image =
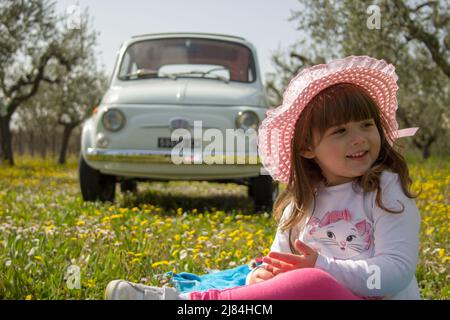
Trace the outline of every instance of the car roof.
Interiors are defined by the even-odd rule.
[[[232,35],[222,34],[209,33],[189,32],[170,32],[166,33],[156,33],[137,35],[133,36],[132,39],[138,39],[136,38],[143,39],[159,38],[170,37],[189,37],[210,38],[218,38],[230,40],[236,40],[243,41],[247,42],[245,38]]]

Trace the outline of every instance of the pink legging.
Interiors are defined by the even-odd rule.
[[[336,281],[336,279],[324,271],[316,268],[303,268],[294,270],[280,274],[275,277],[265,281],[250,285],[241,286],[222,290],[210,290],[202,292],[191,292],[189,296],[189,300],[360,300],[362,298],[355,295],[345,287]]]

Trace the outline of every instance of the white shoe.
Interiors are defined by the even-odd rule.
[[[107,286],[105,293],[105,299],[108,300],[179,300],[179,293],[176,288],[168,287],[163,287],[147,286],[142,284],[138,284],[131,282],[123,280],[112,280]]]

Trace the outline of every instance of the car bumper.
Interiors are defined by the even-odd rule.
[[[114,150],[108,149],[88,148],[84,155],[89,164],[96,169],[106,174],[120,175],[124,176],[163,179],[187,179],[191,180],[196,179],[202,180],[223,179],[236,179],[261,175],[262,166],[258,155],[250,154],[241,155],[227,154],[217,154],[214,156],[205,156],[200,153],[195,153],[182,159],[178,158],[175,162],[171,150]]]

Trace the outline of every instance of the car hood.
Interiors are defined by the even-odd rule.
[[[103,99],[102,103],[107,104],[184,104],[207,105],[238,105],[261,106],[267,106],[267,102],[262,89],[257,89],[255,84],[227,83],[219,80],[199,79],[150,79],[146,80],[133,80],[125,82],[113,86],[108,90]]]

